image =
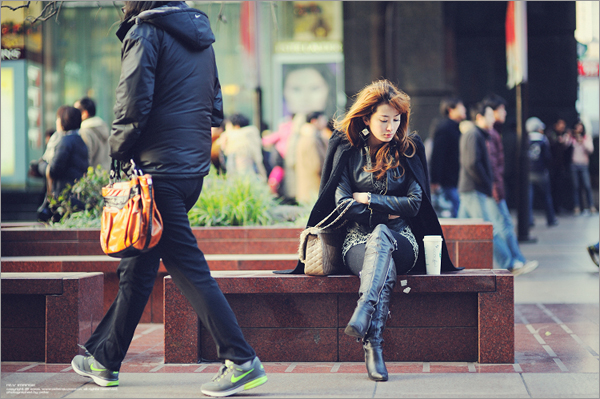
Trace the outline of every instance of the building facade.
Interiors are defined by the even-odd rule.
[[[235,113],[245,114],[255,125],[272,131],[293,114],[323,109],[329,118],[343,112],[355,93],[374,79],[388,78],[413,98],[411,128],[426,139],[439,113],[439,102],[446,95],[460,96],[468,106],[492,91],[508,100],[509,120],[515,116],[515,92],[507,89],[504,27],[507,2],[325,1],[250,1],[246,2],[186,2],[208,14],[216,38],[215,51],[223,93],[226,116]],[[26,18],[39,15],[49,2],[31,2],[29,7],[16,10],[2,9],[2,191],[39,191],[40,182],[26,175],[28,161],[39,158],[43,150],[43,131],[54,127],[56,109],[87,95],[97,101],[98,115],[110,124],[120,68],[120,43],[115,34],[121,15],[119,2],[64,2],[57,14],[43,22],[38,21],[27,29]],[[548,122],[558,112],[573,121],[577,116],[577,44],[575,38],[575,2],[528,2],[529,72],[527,111]],[[1,2],[14,8],[27,2]]]

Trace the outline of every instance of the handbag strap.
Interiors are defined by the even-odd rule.
[[[135,175],[139,176],[143,176],[143,172],[141,169],[137,168],[135,163],[132,158],[129,162],[131,165],[129,172],[123,171],[121,161],[113,158],[111,164],[111,168],[109,176],[109,183],[112,184],[118,181],[122,181],[122,173],[125,172],[127,176]]]
[[[355,201],[354,199],[350,199],[345,202],[338,204],[336,208],[326,217],[314,227],[321,227],[322,229],[326,229],[330,227],[339,221],[349,209],[350,207]],[[329,219],[336,212],[344,206],[345,204],[345,208],[343,210],[337,217],[334,221],[323,227],[320,226]]]
[[[144,246],[144,250],[148,248],[150,244],[152,236],[153,221],[154,215],[154,207],[155,209],[154,200],[153,187],[153,183],[151,178],[147,179],[147,180],[150,199],[150,203],[148,219],[148,228],[146,233],[147,235],[146,241]]]

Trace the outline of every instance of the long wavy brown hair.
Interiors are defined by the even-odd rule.
[[[345,116],[334,121],[334,129],[345,133],[350,143],[355,147],[362,147],[363,143],[360,132],[367,127],[363,119],[370,119],[371,115],[375,113],[380,105],[388,104],[399,112],[401,119],[400,124],[391,142],[382,145],[371,157],[375,160],[371,169],[364,168],[366,172],[375,173],[376,180],[383,178],[388,170],[400,167],[404,175],[404,169],[400,162],[400,156],[411,158],[416,154],[416,145],[408,131],[410,115],[410,97],[387,80],[378,80],[363,88],[356,96],[354,103]]]

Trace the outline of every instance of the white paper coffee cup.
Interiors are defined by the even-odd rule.
[[[441,265],[442,243],[442,236],[438,235],[429,235],[423,237],[424,246],[426,269],[428,275],[437,275],[441,274]]]

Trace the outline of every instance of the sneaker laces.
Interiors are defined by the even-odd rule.
[[[216,382],[218,381],[227,375],[229,371],[233,371],[234,364],[232,361],[226,360],[219,370],[218,374],[214,377],[213,377],[212,381]]]

